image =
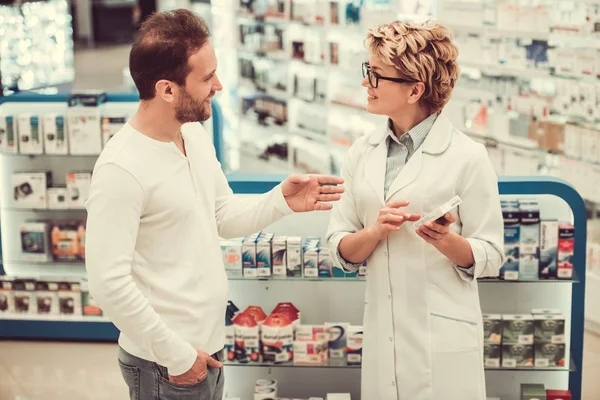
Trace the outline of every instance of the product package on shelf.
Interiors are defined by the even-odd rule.
[[[572,224],[561,224],[559,228],[558,258],[557,275],[559,279],[573,279],[573,264],[574,246],[575,228]]]
[[[530,315],[503,315],[502,346],[502,367],[507,368],[525,368],[534,366],[534,318]]]
[[[21,240],[22,259],[25,261],[40,262],[47,262],[52,260],[50,249],[49,239],[50,223],[45,221],[35,221],[22,223],[20,232]]]
[[[58,222],[53,224],[51,232],[52,255],[55,261],[71,262],[74,261],[81,261],[85,259],[85,234],[86,236],[85,226],[83,221],[75,221],[71,222]]]
[[[16,118],[14,115],[8,115],[0,114],[0,152],[7,154],[14,154],[18,153],[17,127]]]
[[[24,113],[18,114],[17,125],[17,129],[19,140],[19,151],[21,154],[36,155],[44,153],[44,143],[42,135],[42,126],[39,114]]]
[[[35,281],[32,279],[15,279],[13,282],[13,288],[14,310],[16,314],[37,314],[37,306],[35,294]]]
[[[129,115],[121,113],[106,113],[106,112],[102,114],[102,121],[101,125],[102,133],[102,146],[106,146],[108,142],[127,122],[129,118]]]
[[[362,361],[363,335],[363,326],[355,326],[351,325],[349,327],[347,339],[347,361],[348,365],[361,365]]]
[[[546,392],[545,388],[543,384],[521,384],[520,386],[521,396],[521,400],[546,400]]]
[[[277,381],[268,379],[260,379],[256,381],[254,389],[254,400],[264,400],[275,399],[277,398],[278,390]]]
[[[537,202],[520,202],[519,206],[521,221],[519,252],[519,280],[537,280],[539,277],[539,259],[540,237],[540,210]]]
[[[70,209],[85,209],[85,202],[88,198],[91,186],[91,172],[87,171],[83,171],[79,172],[71,172],[66,175],[67,189],[67,204]]]
[[[351,324],[345,323],[326,323],[325,326],[329,329],[330,333],[329,342],[329,357],[332,359],[346,359],[347,355],[347,347],[348,331]]]
[[[15,312],[14,308],[13,285],[13,279],[4,275],[0,275],[0,317],[11,314]]]
[[[71,316],[82,315],[82,296],[81,285],[79,281],[70,281],[66,280],[58,282],[59,311],[61,315]]]
[[[103,311],[97,304],[90,293],[88,283],[87,281],[82,281],[80,285],[81,293],[81,297],[82,315],[92,317],[99,317],[103,315]]]
[[[228,277],[243,277],[242,256],[242,240],[221,240],[220,244],[223,256],[223,260],[225,268],[226,273]]]
[[[244,363],[256,363],[260,361],[260,345],[259,341],[260,337],[259,325],[252,315],[244,313],[241,313],[235,317],[233,321],[234,325],[235,345],[235,357],[237,362]]]
[[[102,132],[101,121],[103,110],[103,105],[106,101],[106,93],[101,91],[96,92],[92,91],[85,93],[74,93],[69,96],[67,115],[69,139],[69,152],[73,155],[95,155],[100,154],[102,147]]]
[[[59,286],[57,282],[39,280],[35,282],[35,293],[37,309],[37,313],[41,315],[59,315],[59,299],[58,292]]]
[[[519,280],[519,260],[520,259],[519,250],[521,224],[520,211],[517,204],[513,203],[503,202],[501,203],[504,221],[504,247],[506,260],[500,271],[500,277],[506,280]]]
[[[326,365],[328,361],[328,347],[330,332],[326,326],[322,325],[299,325],[296,329],[296,339],[294,343],[294,364],[301,365]]]
[[[67,200],[68,198],[68,191],[66,187],[51,187],[47,189],[48,209],[53,210],[64,210],[69,208],[69,204]]]
[[[68,154],[69,150],[67,130],[65,115],[56,113],[47,113],[42,116],[42,123],[45,153],[49,155],[64,155]]]
[[[484,366],[490,368],[498,368],[501,366],[502,344],[502,336],[503,324],[502,315],[498,314],[482,314],[484,334]]]
[[[33,171],[31,172],[14,172],[12,175],[12,191],[15,207],[20,208],[46,209],[48,207],[47,198],[47,189],[52,183],[52,175],[50,171]]]
[[[565,333],[565,317],[561,315],[543,314],[533,315],[535,323],[535,368],[561,367],[565,367],[565,352],[566,348]]]

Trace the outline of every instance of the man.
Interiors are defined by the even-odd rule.
[[[209,137],[198,122],[208,119],[211,112],[211,97],[223,88],[216,75],[216,58],[205,23],[190,11],[177,10],[154,15],[144,22],[130,54],[130,71],[140,95],[141,103],[135,116],[107,144],[96,164],[88,202],[86,264],[91,294],[120,330],[119,363],[132,399],[222,399],[223,386],[221,353],[224,343],[224,321],[228,290],[228,283],[222,262],[219,238],[241,237],[268,226],[288,213],[331,209],[329,202],[340,200],[342,178],[313,176],[291,176],[270,192],[252,199],[234,196],[221,169]],[[182,132],[182,124],[194,122]]]

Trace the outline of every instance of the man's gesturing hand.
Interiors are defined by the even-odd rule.
[[[187,372],[181,375],[175,376],[169,375],[169,381],[179,386],[190,386],[207,379],[207,367],[216,368],[222,368],[222,363],[214,359],[207,353],[197,349],[198,354],[195,362]]]
[[[406,213],[399,209],[408,206],[409,202],[407,201],[394,201],[387,204],[384,208],[380,210],[377,222],[370,229],[372,234],[379,240],[383,240],[390,234],[388,233],[399,231],[403,223],[409,221],[415,222],[421,217],[417,214]]]

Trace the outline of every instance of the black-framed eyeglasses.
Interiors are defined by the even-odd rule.
[[[362,64],[362,74],[363,78],[368,77],[369,83],[373,88],[377,88],[379,80],[386,80],[399,83],[415,83],[419,81],[406,79],[387,77],[382,76],[376,72],[371,69],[367,61]]]

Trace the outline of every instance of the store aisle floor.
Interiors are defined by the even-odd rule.
[[[116,361],[117,346],[113,344],[45,342],[26,342],[0,341],[0,400],[128,400],[127,390],[122,380]],[[600,336],[587,333],[585,339],[583,400],[596,400],[600,398]]]

